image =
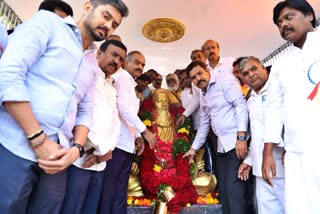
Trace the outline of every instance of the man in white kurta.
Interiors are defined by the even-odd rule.
[[[251,166],[256,179],[256,185],[255,190],[258,208],[259,213],[264,214],[285,214],[284,203],[284,168],[281,159],[284,149],[282,139],[280,144],[274,148],[273,155],[275,160],[277,171],[276,177],[272,179],[273,183],[273,187],[268,184],[263,180],[261,168],[264,145],[264,134],[265,110],[267,98],[267,89],[269,84],[268,79],[268,73],[264,66],[261,64],[260,60],[254,57],[243,57],[238,65],[239,76],[244,84],[248,85],[252,90],[247,101],[247,105],[249,114],[251,135],[251,140],[248,155],[240,166],[238,173],[239,178],[247,181]]]
[[[110,75],[114,73],[120,68],[121,64],[125,59],[127,49],[120,41],[112,40],[107,40],[102,44],[97,52],[97,60],[100,68],[94,93],[94,99],[92,121],[92,126],[84,146],[85,153],[71,165],[68,174],[67,189],[61,213],[96,213],[98,208],[104,172],[106,165],[106,160],[111,159],[111,152],[115,147],[120,134],[120,124],[117,107],[117,94],[116,90],[113,86],[113,80]],[[95,58],[92,59],[97,63]]]
[[[274,10],[274,16],[273,21],[278,26],[281,36],[286,40],[293,43],[292,51],[280,58],[273,66],[271,71],[268,92],[268,98],[266,108],[266,122],[265,145],[262,169],[265,180],[271,184],[270,173],[274,175],[277,173],[272,154],[272,144],[280,141],[282,123],[281,118],[284,117],[284,125],[285,129],[284,142],[286,151],[285,160],[285,174],[286,178],[285,189],[285,195],[286,213],[304,213],[313,214],[320,213],[320,170],[319,166],[320,158],[320,133],[319,129],[320,113],[320,101],[316,98],[318,92],[317,87],[320,81],[319,67],[320,59],[320,32],[314,29],[316,22],[315,14],[309,3],[305,1],[287,1],[278,3]]]

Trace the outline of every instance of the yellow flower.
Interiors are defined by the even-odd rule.
[[[132,205],[132,199],[130,198],[127,199],[127,204],[130,205]]]
[[[219,202],[219,200],[215,198],[214,200],[213,198],[213,204],[218,204]]]
[[[139,203],[139,199],[135,199],[134,202],[135,205],[138,205]]]
[[[185,133],[189,134],[189,130],[187,130],[184,126],[182,129],[181,127],[178,131],[178,133]]]
[[[162,167],[156,164],[154,164],[154,168],[153,169],[154,171],[159,173],[160,171],[161,173]]]
[[[152,124],[150,120],[148,119],[144,120],[143,123],[147,126],[151,126]]]
[[[191,207],[191,204],[189,203],[185,206],[190,207]]]

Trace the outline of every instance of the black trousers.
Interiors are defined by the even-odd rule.
[[[248,191],[248,186],[247,182],[238,179],[238,168],[242,161],[237,158],[236,153],[234,149],[226,153],[217,153],[217,176],[219,185],[220,201],[222,205],[223,213],[226,214],[246,214],[249,212],[248,201],[249,196]]]
[[[128,184],[131,168],[133,158],[133,154],[129,153],[117,148],[115,148],[112,153],[112,159],[107,162],[107,167],[106,167],[102,187],[99,209],[99,214],[127,214],[127,196]]]

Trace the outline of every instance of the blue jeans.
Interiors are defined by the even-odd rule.
[[[45,213],[56,214],[60,213],[65,193],[67,175],[66,170],[53,175],[46,174],[42,169],[38,167],[38,163],[21,158],[15,155],[9,151],[0,144],[0,212],[4,214],[11,213],[15,214],[18,213]]]
[[[72,165],[68,168],[67,187],[65,198],[63,204],[61,214],[74,214],[85,213],[89,214],[93,213],[97,213],[100,197],[102,186],[104,171],[95,171],[78,168],[78,167]]]

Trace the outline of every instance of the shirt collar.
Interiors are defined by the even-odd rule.
[[[269,78],[263,87],[259,92],[258,94],[252,89],[251,94],[252,95],[254,96],[258,96],[260,94],[265,93],[263,92],[267,91],[269,83]]]
[[[219,56],[219,60],[217,65],[216,66],[220,64],[223,65],[224,63],[223,57]],[[206,60],[208,70],[209,68],[209,70],[213,70],[217,67],[213,68],[211,67],[208,60]]]

